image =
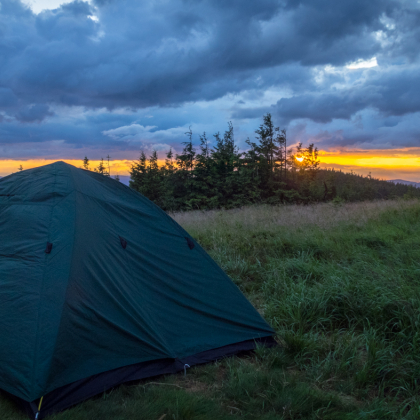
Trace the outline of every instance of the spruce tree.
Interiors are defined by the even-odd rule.
[[[144,188],[145,179],[147,176],[147,159],[144,151],[141,151],[138,161],[131,166],[130,175],[130,179],[129,186],[134,189],[142,193]]]
[[[210,157],[210,151],[208,139],[205,132],[199,136],[200,140],[200,151],[195,156],[195,162],[193,174],[194,180],[194,189],[189,202],[192,208],[209,209],[207,208],[217,207],[215,200],[215,196],[217,196],[217,191],[214,187],[214,177],[212,173],[212,161]]]
[[[89,170],[89,159],[87,157],[86,155],[83,161],[83,167],[85,170]]]
[[[275,129],[276,133],[275,142],[277,145],[275,152],[275,165],[279,170],[279,178],[286,181],[287,175],[287,144],[286,129],[279,130],[281,129],[277,126]]]
[[[104,164],[104,160],[102,157],[101,160],[98,165],[99,166],[95,168],[94,171],[101,174],[105,176],[109,176],[109,172],[106,169],[105,165]]]
[[[194,159],[196,152],[193,143],[192,138],[193,134],[190,126],[189,130],[185,133],[188,137],[188,141],[182,143],[184,146],[182,153],[180,155],[176,155],[178,165],[181,169],[185,169],[188,171],[192,171],[194,164]]]
[[[169,174],[170,174],[174,171],[175,167],[174,168],[173,153],[172,148],[170,148],[170,149],[166,155],[165,162],[165,167],[168,173]]]
[[[161,174],[161,198],[162,208],[166,210],[174,211],[179,209],[179,205],[175,197],[174,184],[176,176],[176,170],[173,159],[174,155],[171,147],[166,156],[165,161],[165,165],[162,166],[160,170]]]
[[[192,138],[193,134],[191,128],[185,133],[188,137],[188,141],[182,142],[183,146],[182,154],[176,155],[177,163],[179,169],[175,178],[176,182],[176,191],[178,195],[184,196],[183,202],[187,203],[191,197],[194,189],[194,180],[192,172],[194,165],[194,161],[196,153],[193,143]]]
[[[278,147],[275,140],[275,130],[271,114],[267,113],[263,118],[263,122],[260,126],[255,132],[258,136],[257,139],[259,140],[258,151],[262,155],[263,159],[261,159],[261,175],[263,178],[263,182],[265,183],[273,179],[274,169],[274,163],[275,157],[278,152]]]
[[[163,175],[159,168],[158,163],[158,158],[157,151],[153,150],[149,158],[149,164],[146,173],[147,175],[144,181],[144,185],[145,195],[151,200],[158,204],[158,205],[162,205],[162,195],[163,179]]]

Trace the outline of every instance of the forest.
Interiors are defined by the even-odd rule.
[[[228,209],[256,203],[276,204],[289,203],[305,204],[332,201],[336,203],[381,199],[410,198],[420,198],[420,190],[411,186],[375,179],[371,175],[365,176],[328,169],[321,169],[317,148],[313,143],[305,147],[300,143],[295,147],[288,147],[286,130],[274,126],[271,114],[264,115],[262,123],[255,132],[255,140],[247,139],[247,150],[241,153],[235,142],[233,126],[231,122],[223,135],[215,133],[211,142],[205,133],[199,136],[199,145],[194,145],[191,127],[186,134],[186,141],[182,143],[183,148],[181,154],[175,154],[171,148],[167,153],[164,165],[158,165],[158,154],[154,150],[149,157],[142,150],[138,160],[132,166],[130,173],[130,187],[143,194],[166,211],[174,211],[198,209],[203,210],[222,208]],[[102,161],[96,171],[109,176],[106,165]]]

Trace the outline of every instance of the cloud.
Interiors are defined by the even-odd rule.
[[[385,72],[376,72],[362,82],[358,81],[355,86],[351,86],[341,89],[324,89],[296,96],[289,98],[281,98],[273,108],[273,113],[277,114],[285,121],[302,118],[307,118],[317,122],[330,122],[334,119],[349,119],[357,112],[371,107],[379,111],[385,116],[399,116],[420,111],[420,66],[416,66],[408,70],[401,70]]]
[[[128,126],[123,126],[113,129],[103,131],[103,134],[117,141],[136,144],[138,148],[146,151],[150,151],[154,150],[158,151],[169,151],[169,149],[174,147],[171,143],[183,141],[185,140],[185,135],[187,128],[183,127],[172,128],[167,130],[156,130],[157,126],[145,126],[138,124],[132,124]]]
[[[44,120],[48,116],[54,115],[50,110],[48,105],[42,104],[34,104],[32,105],[26,106],[20,110],[16,115],[16,120],[23,122],[40,122]]]
[[[320,149],[327,150],[334,150],[344,148],[356,148],[364,150],[414,148],[420,146],[420,127],[418,126],[419,112],[404,116],[394,116],[384,117],[379,114],[377,110],[370,109],[359,112],[350,119],[344,121],[336,120],[329,123],[318,123],[308,120],[301,120],[292,122],[289,126],[288,131],[290,142],[315,143]]]
[[[184,129],[192,123],[199,129],[213,129],[218,122],[222,128],[231,117],[243,136],[252,135],[251,125],[266,112],[272,112],[278,124],[292,127],[305,121],[308,129],[340,134],[330,135],[328,144],[361,141],[360,129],[371,139],[368,116],[381,120],[380,129],[397,136],[402,125],[388,126],[391,117],[408,117],[420,111],[420,61],[418,45],[420,41],[420,7],[418,1],[370,0],[260,0],[157,0],[153,1],[115,0],[73,1],[53,10],[46,10],[36,14],[19,0],[2,0],[0,12],[1,41],[0,46],[0,143],[11,149],[13,143],[63,141],[62,148],[67,151],[87,147],[92,151],[106,148],[123,153],[135,150],[141,145],[171,145],[184,139]],[[416,131],[410,126],[408,137],[415,141]],[[355,116],[364,114],[363,120],[355,123]],[[154,115],[147,122],[146,115]]]
[[[365,66],[366,62],[359,69],[348,69],[348,65],[340,68],[325,68],[321,70],[317,70],[315,78],[317,82],[312,84],[307,83],[304,89],[286,97],[283,97],[270,106],[256,107],[236,107],[232,115],[235,119],[254,118],[267,112],[272,113],[280,124],[286,125],[294,120],[307,119],[317,123],[329,123],[335,120],[350,120],[359,112],[370,109],[378,112],[376,118],[384,119],[393,116],[402,116],[420,112],[420,64],[387,66],[383,68]],[[358,76],[352,74],[358,70]]]
[[[380,49],[380,43],[374,36],[378,29],[388,34],[389,30],[380,18],[385,13],[391,13],[396,7],[395,2],[384,0],[335,2],[331,0],[304,2],[265,0],[261,2],[205,0],[196,2],[179,0],[161,0],[154,2],[138,2],[133,0],[109,1],[96,1],[95,6],[83,1],[77,1],[34,15],[17,0],[4,0],[0,17],[7,28],[5,38],[7,46],[3,67],[7,71],[0,79],[3,86],[8,87],[23,101],[37,101],[50,104],[81,105],[96,108],[165,106],[181,104],[186,101],[211,100],[227,94],[253,88],[261,89],[273,77],[264,77],[262,86],[255,73],[293,62],[306,66],[326,64],[342,65],[351,60],[369,58]],[[91,19],[92,15],[97,16],[98,22]]]
[[[103,131],[103,134],[108,136],[115,140],[122,141],[137,141],[142,139],[145,135],[150,136],[150,131],[155,128],[158,128],[155,126],[147,126],[145,127],[139,124],[132,124],[128,126],[122,126],[114,129],[108,130]]]
[[[346,68],[353,70],[365,68],[370,68],[378,66],[377,60],[376,57],[374,57],[368,60],[364,60],[360,59],[352,63],[346,64]]]

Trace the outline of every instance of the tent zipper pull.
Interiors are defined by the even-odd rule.
[[[190,365],[186,364],[184,364],[184,377],[186,377],[186,369],[187,367],[190,368]]]

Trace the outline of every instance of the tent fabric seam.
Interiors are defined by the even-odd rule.
[[[58,333],[60,329],[61,326],[62,316],[65,304],[66,304],[66,300],[64,298],[60,313],[60,322],[57,328],[54,346],[54,351],[53,349],[52,355],[54,355],[57,344],[58,337]],[[75,208],[74,211],[74,216],[72,244],[71,256],[71,260],[74,253],[75,242],[74,238],[76,229],[76,222],[75,224],[77,213]],[[71,273],[71,268],[68,275],[66,289],[64,293],[64,296],[68,295],[67,294],[68,289],[70,281]],[[52,360],[52,358],[49,363],[47,379],[49,378],[50,374],[50,368]],[[75,190],[73,190],[65,197],[67,198],[72,194],[73,194],[75,198]],[[70,174],[74,185],[74,178],[72,173],[70,170]],[[45,384],[45,385],[48,390],[48,384]],[[61,248],[60,253],[62,250]],[[62,201],[61,199],[60,202]]]
[[[35,346],[33,359],[33,363],[31,375],[31,383],[32,387],[34,386],[36,373],[36,368],[38,359],[40,342],[39,336],[40,320],[40,313],[42,302],[42,298],[44,291],[45,279],[48,266],[48,262],[49,260],[48,255],[44,255],[44,267],[42,279],[42,282],[40,286],[39,301],[38,305],[37,314],[35,342]],[[50,227],[52,222],[53,214],[53,206],[51,206],[50,220],[48,226],[48,242],[50,239]],[[55,190],[57,178],[57,171],[54,167],[54,180],[53,191]]]

